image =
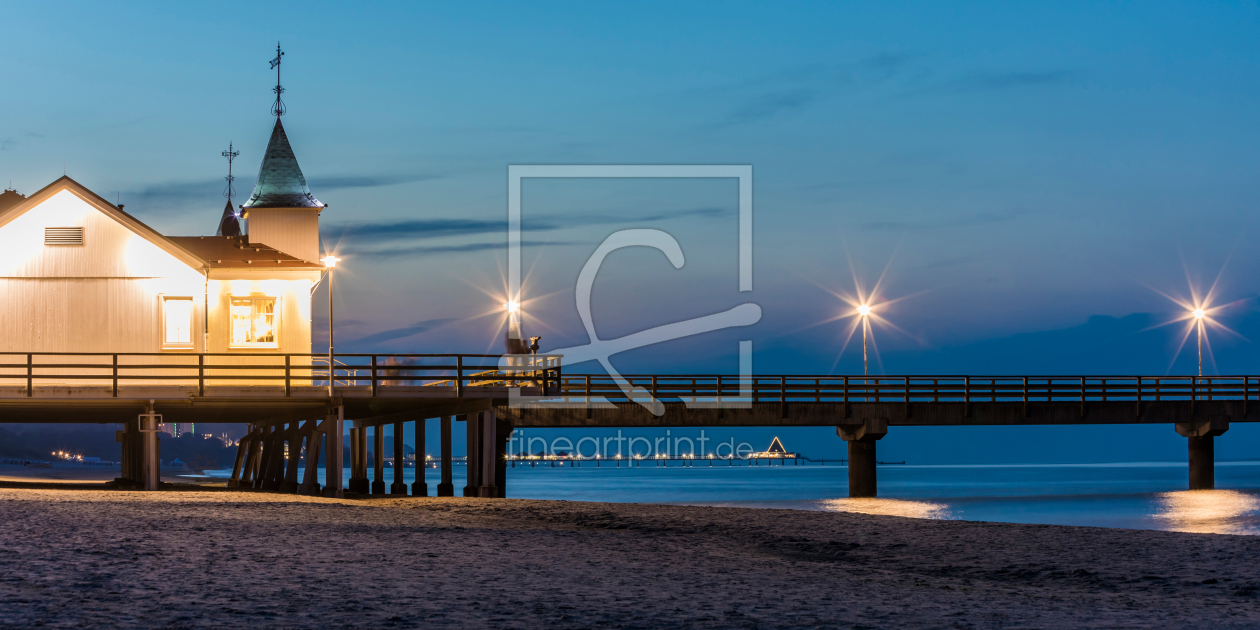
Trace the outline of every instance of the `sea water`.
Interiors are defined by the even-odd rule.
[[[1216,462],[1216,491],[1187,491],[1186,463],[1158,462],[1040,465],[889,465],[878,467],[879,499],[848,499],[847,467],[840,465],[726,465],[721,461],[698,460],[686,468],[675,462],[664,468],[647,460],[637,467],[604,459],[598,466],[591,460],[572,467],[567,463],[508,466],[507,493],[511,498],[648,503],[859,512],[924,518],[1131,528],[1260,535],[1260,461]],[[438,469],[425,469],[425,480],[432,496],[440,480]],[[453,484],[458,495],[465,484],[463,466],[453,467]],[[415,478],[413,468],[404,468],[403,480],[409,487]],[[383,470],[387,486],[394,481],[393,468]],[[215,476],[227,476],[229,471],[206,471]]]

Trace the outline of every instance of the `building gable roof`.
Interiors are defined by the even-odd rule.
[[[118,223],[194,269],[201,269],[207,266],[206,262],[178,245],[115,205],[110,203],[68,176],[63,176],[34,193],[20,203],[0,212],[0,228],[28,212],[62,191],[68,191],[92,207],[113,219]]]
[[[176,244],[204,260],[208,268],[261,268],[284,269],[324,269],[321,263],[304,261],[260,243],[250,243],[247,236],[186,236],[184,237],[168,237]]]
[[[314,208],[321,209],[325,206],[310,192],[280,120],[278,116],[260,168],[256,184],[252,194],[243,207],[247,210],[251,208]]]

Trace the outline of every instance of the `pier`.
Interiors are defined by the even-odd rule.
[[[441,423],[439,496],[453,496],[451,434],[457,428],[467,433],[467,496],[506,497],[506,468],[523,460],[508,457],[506,443],[514,428],[716,427],[721,426],[831,426],[847,445],[851,497],[877,496],[877,443],[894,427],[911,426],[1165,424],[1187,439],[1190,489],[1214,488],[1214,441],[1234,423],[1260,421],[1260,376],[871,376],[759,375],[747,378],[724,375],[637,375],[624,377],[634,389],[628,396],[610,376],[563,374],[559,355],[337,354],[331,376],[324,356],[309,354],[93,354],[0,353],[0,422],[120,423],[123,474],[118,483],[157,489],[156,466],[160,445],[156,432],[158,422],[250,423],[250,431],[240,442],[229,486],[340,496],[340,476],[330,474],[327,488],[319,488],[312,465],[299,480],[297,452],[333,471],[341,469],[343,423],[348,421],[352,493],[429,495],[424,479],[405,486],[400,466],[385,480],[384,426],[394,427],[394,461],[401,461],[406,423],[412,423],[417,451],[424,452],[425,421]],[[374,479],[367,479],[369,440],[374,444]]]

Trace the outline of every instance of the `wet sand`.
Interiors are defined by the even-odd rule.
[[[18,485],[23,486],[35,484],[47,486],[97,484],[113,480],[121,476],[121,469],[116,466],[103,466],[81,465],[54,462],[51,468],[29,467],[16,464],[0,464],[0,486],[9,485]],[[191,472],[186,470],[163,467],[160,480],[166,483],[190,484],[198,481],[178,475]],[[207,480],[216,485],[227,485],[224,480]]]
[[[465,627],[532,628],[601,626],[635,628],[896,627],[900,628],[1161,627],[1243,628],[1260,626],[1260,537],[930,520],[881,515],[706,507],[473,499],[412,499],[325,500],[256,492],[192,489],[155,493],[92,490],[0,488],[0,627]]]

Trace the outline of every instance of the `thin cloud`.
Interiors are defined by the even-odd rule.
[[[507,249],[507,242],[480,242],[456,245],[440,245],[390,248],[377,250],[349,250],[356,258],[372,258],[379,259],[429,255],[434,254],[472,252]],[[568,241],[521,241],[521,247],[542,246],[556,246],[577,245],[583,243]]]
[[[1056,86],[1070,82],[1077,77],[1078,73],[1071,70],[1057,70],[988,72],[972,73],[944,83],[912,92],[916,94],[949,93],[953,94],[1011,90]]]
[[[179,210],[192,206],[206,206],[223,203],[222,196],[225,181],[221,178],[199,180],[166,182],[147,185],[137,190],[123,191],[122,195],[134,204],[144,206],[147,211],[156,212]],[[342,189],[379,187],[437,179],[438,175],[426,174],[413,174],[394,176],[338,176],[318,177],[308,180],[308,184],[316,194],[322,191],[330,191]],[[234,187],[243,202],[253,187],[253,180],[239,177]]]
[[[1019,217],[1021,213],[982,213],[948,220],[928,221],[876,221],[859,224],[861,230],[872,231],[921,232],[948,229],[965,228],[1011,221]]]
[[[454,318],[443,318],[420,321],[410,326],[378,332],[356,340],[350,343],[369,345],[408,337],[435,329],[458,320]]]
[[[307,181],[311,190],[327,191],[351,188],[366,188],[390,186],[394,185],[439,179],[438,175],[421,174],[417,175],[411,175],[387,177],[361,176],[333,176],[312,178]]]
[[[420,240],[472,235],[497,234],[506,234],[507,224],[505,219],[486,220],[472,219],[420,219],[377,223],[338,224],[326,226],[325,234],[332,237],[340,237],[356,245],[366,245],[407,239]],[[522,232],[544,232],[597,225],[644,224],[689,217],[720,218],[731,215],[734,211],[723,208],[704,207],[639,215],[611,214],[592,214],[558,215],[522,218]]]

